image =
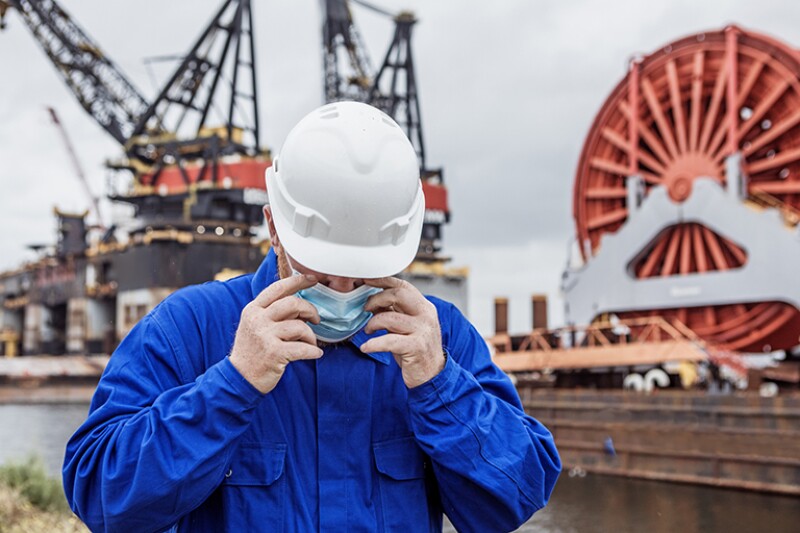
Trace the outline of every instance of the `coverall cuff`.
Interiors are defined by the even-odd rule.
[[[260,391],[247,381],[235,367],[231,362],[229,357],[226,357],[216,365],[221,374],[247,406],[254,406],[263,396]]]
[[[442,397],[448,397],[448,392],[453,389],[458,373],[463,370],[453,359],[445,347],[446,356],[445,366],[442,371],[427,382],[408,390],[408,394],[409,402],[420,404],[427,402],[435,395]]]

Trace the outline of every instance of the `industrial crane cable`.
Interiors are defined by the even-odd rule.
[[[385,9],[362,0],[349,0],[352,2],[363,7],[371,10],[375,12],[393,19],[398,15]]]

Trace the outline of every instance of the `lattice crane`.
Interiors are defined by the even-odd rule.
[[[148,101],[55,0],[0,0],[0,17],[10,8],[15,8],[82,106],[123,147],[125,157],[111,167],[133,171],[134,190],[112,195],[112,199],[133,203],[144,223],[152,226],[153,220],[174,225],[174,217],[188,223],[193,219],[221,220],[248,227],[261,222],[260,205],[263,201],[263,172],[270,163],[268,153],[261,148],[258,115],[257,80],[251,4],[250,0],[226,0],[154,100]],[[262,192],[254,195],[253,188]]]
[[[99,45],[53,0],[0,0],[0,12],[4,15],[9,8],[15,8],[80,104],[115,140],[124,145],[132,134],[137,121],[148,108],[148,102],[121,71],[102,51]]]
[[[324,88],[326,102],[345,100],[368,101],[372,77],[369,58],[359,32],[353,20],[352,14],[347,0],[324,0],[325,19],[323,25]],[[345,68],[340,65],[340,59],[346,59],[350,69],[344,72]],[[340,57],[340,52],[344,52],[344,57]]]
[[[393,38],[380,69],[374,77],[367,101],[393,117],[403,127],[416,150],[422,171],[432,172],[426,167],[425,148],[411,42],[412,30],[417,20],[413,13],[406,11],[394,16],[395,28]]]
[[[446,190],[443,184],[443,168],[432,168],[427,167],[423,130],[411,42],[413,26],[418,21],[412,12],[404,11],[395,14],[362,0],[351,0],[356,4],[392,19],[395,25],[393,37],[383,61],[376,73],[372,76],[367,53],[353,19],[348,0],[325,0],[325,14],[323,28],[323,37],[326,101],[355,100],[368,103],[384,111],[401,125],[414,146],[419,160],[421,176],[426,195],[426,218],[418,259],[434,259],[441,248],[441,228],[450,218]],[[339,59],[343,56],[349,58],[349,69],[345,69]]]

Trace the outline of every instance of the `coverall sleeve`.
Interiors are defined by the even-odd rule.
[[[517,393],[507,376],[492,363],[487,344],[477,331],[453,305],[431,298],[439,312],[443,338],[448,356],[444,370],[427,383],[409,390],[411,422],[417,441],[431,460],[445,512],[459,531],[510,531],[517,528],[547,503],[561,469],[561,463],[550,432],[539,422],[524,413]]]
[[[247,428],[261,394],[241,376],[226,357],[199,376],[186,368],[190,361],[186,349],[201,350],[199,340],[181,342],[172,322],[160,323],[154,312],[141,321],[125,338],[113,355],[94,395],[87,420],[77,431],[67,445],[63,474],[65,493],[72,509],[93,531],[142,532],[163,530],[205,501],[223,480],[239,437]]]

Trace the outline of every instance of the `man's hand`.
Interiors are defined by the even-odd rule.
[[[319,323],[320,318],[316,309],[312,304],[295,296],[297,291],[313,286],[317,280],[312,276],[293,276],[271,284],[243,309],[230,356],[231,362],[244,378],[263,394],[272,390],[281,378],[286,367],[293,360],[320,358],[324,351],[317,346],[315,335],[306,322]]]
[[[364,280],[367,285],[383,288],[383,291],[370,297],[364,309],[375,314],[365,327],[367,334],[383,329],[387,330],[387,334],[367,341],[360,348],[364,353],[381,352],[391,352],[401,369],[404,381],[407,387],[412,388],[427,382],[444,369],[445,364],[439,320],[435,306],[430,302],[410,283],[393,277]]]

